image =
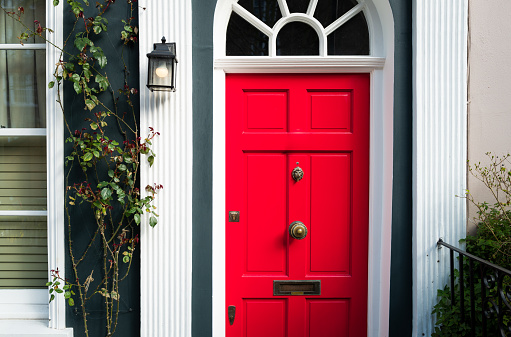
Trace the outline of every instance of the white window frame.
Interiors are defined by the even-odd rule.
[[[213,336],[225,336],[225,196],[225,78],[227,73],[344,73],[363,72],[371,74],[370,134],[370,176],[368,294],[368,305],[367,328],[368,336],[387,336],[389,327],[391,241],[393,152],[394,32],[394,24],[392,11],[388,0],[358,0],[362,7],[369,27],[370,43],[370,56],[326,56],[326,44],[320,45],[320,56],[266,57],[225,57],[227,25],[232,11],[238,12],[237,0],[218,0],[215,11],[213,33],[214,58],[213,71],[213,226],[213,253],[212,280],[213,284],[212,325]],[[288,13],[284,9],[283,20],[296,20],[296,18],[285,18]],[[328,32],[323,31],[323,42]],[[304,15],[294,14],[289,16],[299,17]],[[311,7],[318,2],[313,0]]]
[[[48,258],[48,277],[51,270],[59,270],[61,275],[65,275],[64,194],[64,144],[63,140],[64,130],[63,115],[58,102],[59,97],[56,86],[51,90],[45,84],[46,92],[46,129],[4,129],[0,129],[0,136],[25,136],[42,135],[46,136],[47,165],[47,211],[0,211],[0,215],[47,216]],[[56,296],[55,300],[48,304],[49,296],[47,289],[16,289],[14,290],[0,290],[0,322],[3,332],[9,331],[13,334],[26,334],[29,329],[31,335],[44,334],[48,335],[48,328],[62,330],[58,335],[72,336],[72,329],[66,329],[65,316],[65,302],[63,296]],[[47,33],[46,37],[49,42],[40,44],[0,44],[0,49],[35,50],[46,50],[46,83],[54,80],[53,75],[54,69],[61,56],[60,51],[50,44],[63,46],[63,4],[53,7],[53,1],[46,0],[46,27],[53,29],[54,33]]]

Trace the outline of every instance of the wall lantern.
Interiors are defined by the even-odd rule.
[[[148,60],[148,72],[147,87],[152,91],[175,91],[176,69],[177,60],[176,57],[176,43],[166,43],[165,37],[161,38],[162,43],[155,43],[152,52],[147,54]]]

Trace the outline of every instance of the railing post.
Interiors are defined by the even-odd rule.
[[[499,333],[500,331],[501,336],[505,337],[506,335],[502,325],[503,321],[503,315],[505,308],[503,307],[502,298],[502,294],[504,293],[501,293],[502,289],[503,274],[501,278],[501,273],[497,269],[496,273],[497,279],[497,287],[498,307],[497,313],[498,315],[498,324],[497,322]]]
[[[473,269],[473,260],[469,258],[469,269],[470,295],[471,315],[471,336],[475,337],[475,321],[476,317],[475,308],[475,294],[474,290]]]
[[[451,249],[450,251],[450,272],[451,292],[451,305],[454,306],[455,304],[455,296],[454,289],[455,282],[454,267],[454,253]]]
[[[480,275],[481,289],[482,309],[482,319],[483,337],[487,337],[487,325],[485,312],[486,310],[486,287],[484,281],[484,270],[485,266],[482,264],[480,264]]]
[[[459,267],[460,275],[459,279],[460,291],[460,305],[461,319],[464,324],[465,321],[465,317],[464,296],[464,290],[465,292],[464,285],[464,266],[463,255],[459,253]]]

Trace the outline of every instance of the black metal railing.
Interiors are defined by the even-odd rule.
[[[440,238],[436,245],[440,248],[443,246],[450,250],[450,276],[451,306],[459,306],[462,323],[469,317],[471,336],[475,337],[477,329],[478,335],[487,336],[511,336],[511,271],[482,259],[458,248],[446,243]],[[456,303],[455,284],[456,277],[454,252],[458,252],[458,257],[459,275],[458,279],[459,291],[459,303]],[[465,294],[467,285],[470,294],[469,307],[470,314],[466,312]],[[476,298],[475,286],[477,282],[480,282],[480,299]],[[468,259],[468,275],[465,275],[466,262],[464,258]],[[476,302],[480,304],[480,313],[476,312]],[[476,324],[480,324],[483,326],[476,328]],[[466,283],[468,277],[468,286]],[[475,317],[479,315],[480,319]]]

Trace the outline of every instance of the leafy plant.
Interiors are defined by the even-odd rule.
[[[115,0],[103,0],[91,4],[86,0],[66,0],[69,10],[64,10],[64,15],[70,15],[74,21],[73,27],[63,46],[52,45],[61,52],[61,57],[53,72],[54,78],[47,86],[58,91],[58,102],[63,113],[68,134],[65,161],[67,169],[65,193],[69,260],[72,267],[72,276],[69,280],[57,270],[51,270],[51,280],[45,285],[49,287],[50,303],[57,296],[64,296],[69,306],[80,305],[85,335],[89,336],[88,318],[91,299],[100,296],[103,300],[103,311],[105,315],[105,336],[114,335],[118,324],[121,295],[119,285],[128,275],[132,265],[134,252],[139,241],[136,227],[141,223],[143,216],[147,215],[150,226],[156,226],[158,217],[155,206],[151,204],[162,186],[158,184],[145,187],[145,197],[140,191],[137,180],[142,156],[146,156],[148,162],[151,167],[156,156],[151,147],[153,140],[160,134],[151,127],[143,139],[138,129],[137,112],[133,99],[138,93],[138,89],[130,87],[129,70],[124,58],[124,52],[137,42],[138,29],[135,25],[135,0],[127,0],[129,11],[127,18],[123,19],[121,31],[115,34],[121,43],[120,58],[110,66],[102,44],[112,43],[109,37],[101,38],[110,28],[106,13],[114,6]],[[44,34],[53,32],[36,21],[33,28],[22,23],[23,7],[19,7],[17,11],[8,11],[0,5],[0,9],[24,27],[18,39],[22,43],[35,36],[45,39]],[[60,95],[61,89],[66,83],[70,84],[75,96],[83,102],[81,111],[66,112]],[[84,222],[96,224],[86,247],[75,247],[73,238],[82,234]],[[124,83],[117,89],[110,80],[107,71],[118,72],[120,64],[124,75]],[[74,131],[68,118],[78,114],[87,126]],[[76,216],[73,209],[79,209],[80,217]],[[59,5],[59,0],[53,0],[54,7]]]
[[[469,171],[473,176],[484,184],[494,198],[493,205],[485,201],[479,203],[468,190],[465,197],[477,208],[477,233],[460,241],[465,243],[467,252],[507,269],[511,270],[511,211],[509,207],[511,203],[511,172],[508,167],[510,163],[510,154],[500,157],[487,153],[489,163],[486,167],[480,163],[470,166]],[[455,269],[455,305],[451,304],[450,286],[438,290],[438,302],[431,313],[436,315],[436,327],[432,337],[447,336],[471,336],[470,323],[470,311],[469,271],[468,258],[464,258],[464,280],[460,279],[459,271]],[[482,312],[481,283],[478,263],[474,264],[475,318],[476,336],[482,336]],[[461,319],[460,298],[460,292],[459,285],[462,281],[465,285],[464,301],[465,315],[465,320]],[[487,332],[498,331],[496,314],[487,320]],[[491,298],[497,298],[497,286],[486,290],[486,297]],[[511,280],[507,277],[502,280],[504,289],[511,285]],[[508,326],[511,318],[505,314],[503,321],[504,325]],[[490,310],[496,310],[491,303],[487,303]]]

